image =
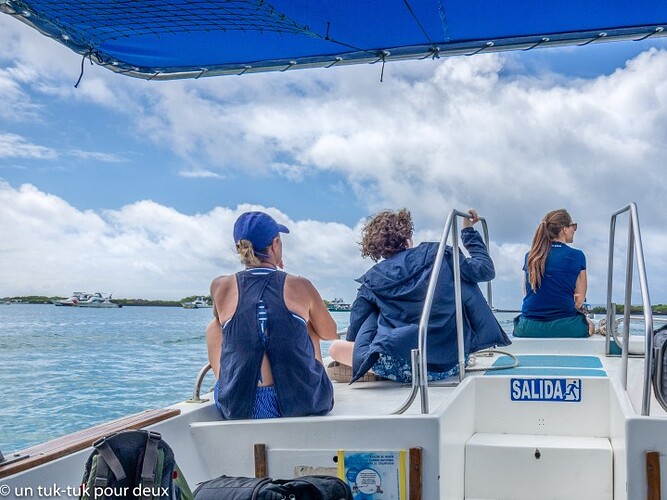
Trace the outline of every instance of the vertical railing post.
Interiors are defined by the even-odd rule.
[[[626,271],[625,293],[624,300],[624,317],[622,354],[621,374],[622,388],[627,391],[627,369],[629,350],[630,328],[631,296],[632,298],[632,284],[634,257],[634,244],[633,219],[630,217],[628,228]]]
[[[614,236],[617,216],[627,211],[631,212],[628,231],[628,243],[626,267],[626,277],[624,303],[624,323],[622,347],[622,368],[621,377],[624,390],[627,390],[627,375],[630,333],[630,319],[633,275],[633,265],[636,260],[641,291],[645,333],[645,349],[644,380],[642,400],[642,415],[648,415],[650,411],[650,384],[653,371],[653,323],[651,306],[638,215],[636,203],[632,203],[612,214],[610,226],[608,282],[607,291],[607,329],[617,346],[619,342],[614,329],[614,319],[615,311],[612,312]]]
[[[434,265],[429,280],[427,291],[418,329],[418,348],[420,352],[418,358],[419,362],[420,374],[418,385],[420,391],[421,407],[421,411],[425,414],[429,412],[428,393],[427,360],[427,338],[428,322],[432,306],[435,291],[446,247],[446,242],[453,224],[455,227],[456,210],[452,210],[447,218],[436,255]],[[413,386],[415,385],[415,381],[413,377]]]
[[[634,250],[637,262],[639,283],[642,297],[645,338],[645,353],[644,380],[642,404],[642,415],[649,415],[650,411],[650,381],[653,370],[653,362],[654,358],[653,345],[654,336],[652,311],[645,263],[639,221],[637,205],[633,202],[630,206],[630,212],[634,221],[633,225],[634,231]]]
[[[465,342],[463,328],[463,309],[461,295],[459,240],[456,217],[471,218],[470,214],[455,209],[447,217],[431,273],[418,328],[418,348],[411,351],[412,368],[412,386],[411,391],[407,399],[393,414],[401,414],[409,408],[419,391],[421,403],[421,412],[425,414],[429,412],[427,359],[427,346],[428,324],[436,288],[449,234],[452,232],[453,269],[454,281],[459,377],[459,383],[463,380],[465,373]],[[479,217],[483,228],[485,243],[487,251],[490,244],[486,219]],[[491,307],[492,291],[490,281],[487,290],[487,300]]]
[[[616,216],[611,216],[610,225],[609,241],[608,264],[607,282],[606,331],[606,353],[608,356],[611,352],[611,342],[616,340],[613,328],[615,325],[615,304],[612,303],[613,289],[613,275],[614,247],[616,220]]]

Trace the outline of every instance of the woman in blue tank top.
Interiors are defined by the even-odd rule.
[[[224,419],[265,418],[316,415],[327,414],[333,408],[333,388],[322,363],[319,341],[337,339],[335,323],[316,289],[307,279],[282,272],[283,265],[281,233],[289,233],[288,229],[263,212],[246,212],[239,217],[234,226],[234,238],[236,250],[246,269],[236,274],[216,277],[211,284],[214,318],[207,330],[207,345],[210,364],[216,376],[215,403]]]
[[[514,335],[518,337],[586,337],[593,333],[594,326],[580,310],[584,304],[587,288],[586,260],[583,251],[568,246],[573,241],[577,225],[566,210],[560,209],[547,213],[537,228],[533,238],[530,251],[526,254],[524,264],[524,297],[522,305],[522,314],[514,320]]]

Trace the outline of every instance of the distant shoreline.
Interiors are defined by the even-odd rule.
[[[185,298],[177,301],[167,300],[127,299],[112,299],[113,302],[125,307],[129,307],[133,306],[140,307],[148,306],[153,307],[182,307],[182,302],[188,302],[192,298]],[[54,305],[54,301],[64,300],[63,297],[26,296],[22,297],[7,297],[0,299],[0,305],[9,303],[12,305],[28,304],[33,305]],[[654,316],[667,316],[667,307],[663,304],[656,304],[652,306]],[[519,309],[493,309],[493,312],[500,313],[511,313],[518,314],[522,311]],[[598,306],[591,311],[596,314],[607,314],[605,310]],[[631,314],[636,315],[642,315],[641,311],[637,309],[640,306],[632,306]],[[617,311],[616,314],[622,314],[622,312]],[[344,313],[350,311],[340,311]]]

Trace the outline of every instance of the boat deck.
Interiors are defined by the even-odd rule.
[[[412,387],[390,381],[335,383],[335,408],[328,416],[259,420],[222,421],[212,402],[212,393],[205,394],[203,403],[183,402],[170,407],[180,412],[177,416],[150,426],[171,445],[186,477],[193,484],[222,474],[244,476],[264,474],[274,477],[290,477],[311,473],[336,474],[336,457],[343,449],[354,452],[403,450],[420,457],[421,499],[449,498],[454,499],[492,498],[535,499],[531,478],[539,478],[558,498],[623,500],[645,497],[645,450],[667,450],[667,420],[661,407],[652,399],[650,417],[640,417],[644,364],[642,356],[628,359],[628,391],[622,389],[620,356],[605,356],[605,338],[599,336],[587,339],[515,339],[512,345],[502,349],[520,358],[520,367],[497,371],[488,371],[493,364],[507,364],[510,358],[501,354],[474,356],[475,366],[481,371],[469,372],[461,384],[447,386],[457,380],[432,383],[428,389],[429,413],[422,415],[419,395],[403,415],[392,414],[408,399]],[[13,488],[44,484],[77,485],[90,447],[2,480]],[[517,401],[512,396],[513,380],[551,379],[578,383],[579,399],[567,401]],[[512,478],[493,491],[481,489],[487,478],[479,476],[481,469]],[[600,457],[593,465],[590,461],[591,452]],[[507,457],[489,464],[490,456]],[[543,458],[532,457],[538,450]],[[587,478],[579,472],[587,469]],[[633,350],[642,346],[631,344]]]
[[[554,376],[607,377],[620,380],[622,373],[621,356],[605,356],[606,339],[600,335],[585,339],[523,339],[513,338],[513,344],[502,350],[520,357],[519,368],[507,370],[466,372],[466,377],[495,376]],[[356,382],[352,384],[334,382],[335,394],[335,408],[326,418],[345,416],[372,415],[387,415],[392,413],[406,401],[410,392],[410,385],[386,381]],[[644,361],[643,356],[637,357],[630,356],[628,362],[628,394],[633,407],[637,414],[641,414]],[[458,383],[458,376],[443,382],[429,384],[429,411],[437,414],[438,407],[444,404],[456,394],[456,386],[451,385]],[[479,355],[475,356],[476,368],[490,367],[495,363],[509,362],[511,358],[495,353],[491,356]],[[651,414],[657,416],[667,416],[653,396],[651,404]],[[419,395],[405,414],[421,414]],[[643,345],[633,342],[630,349],[643,350]],[[554,362],[555,356],[568,360],[560,363]],[[526,367],[526,359],[530,365]]]

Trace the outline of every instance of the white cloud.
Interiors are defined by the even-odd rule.
[[[34,144],[32,144],[25,138],[17,134],[0,132],[0,159],[7,158],[15,158],[49,160],[58,158],[58,152],[50,148]]]
[[[213,172],[209,170],[201,169],[188,169],[179,171],[179,175],[183,177],[190,178],[224,178],[220,173]]]
[[[76,149],[67,151],[65,153],[71,156],[82,159],[110,163],[122,163],[128,161],[115,153],[110,153],[87,151]]]
[[[543,80],[534,76],[502,77],[506,58],[496,55],[444,60],[438,64],[417,63],[396,64],[392,75],[379,84],[372,67],[295,73],[288,75],[258,75],[243,81],[176,83],[157,88],[141,122],[144,132],[191,161],[208,165],[210,169],[254,169],[300,180],[321,169],[345,175],[360,194],[372,187],[368,207],[411,205],[417,216],[430,222],[442,216],[442,206],[476,206],[487,212],[507,214],[529,226],[552,207],[566,205],[576,213],[604,215],[621,199],[630,200],[646,194],[645,178],[649,177],[666,152],[667,52],[651,50],[630,61],[626,68],[593,80],[554,81],[550,74]],[[655,194],[667,187],[664,176],[658,176],[648,191]],[[515,220],[501,225],[508,238],[517,235]],[[412,70],[419,64],[429,68],[422,79],[413,79]]]
[[[555,73],[522,74],[519,55],[491,55],[435,61],[387,64],[384,81],[380,84],[378,65],[178,82],[142,82],[88,66],[80,89],[71,88],[78,75],[80,57],[1,16],[0,27],[7,40],[0,56],[12,61],[0,75],[0,88],[11,98],[0,103],[0,117],[21,111],[26,118],[41,106],[37,94],[88,104],[94,112],[110,110],[127,117],[127,127],[135,127],[138,136],[180,157],[182,176],[199,177],[238,175],[282,176],[305,184],[318,181],[320,171],[346,178],[358,201],[369,213],[381,208],[406,206],[412,210],[419,232],[437,238],[449,209],[476,207],[489,221],[498,273],[496,303],[506,307],[520,303],[522,260],[534,230],[544,212],[566,206],[580,225],[575,243],[588,254],[590,300],[602,302],[605,292],[609,214],[632,200],[639,204],[653,299],[667,303],[667,259],[665,251],[665,196],[667,180],[661,166],[667,151],[667,51],[654,49],[643,53],[611,74],[591,79],[567,79]],[[74,238],[88,249],[101,244],[105,276],[122,285],[118,277],[128,275],[120,257],[129,258],[142,286],[137,292],[161,296],[160,289],[179,295],[177,288],[210,280],[210,273],[233,269],[233,262],[219,256],[228,250],[221,235],[227,234],[238,209],[222,208],[194,218],[145,201],[98,215],[69,209],[76,217],[102,224],[102,229]],[[357,259],[356,229],[276,213],[309,235],[303,242],[297,231],[286,240],[298,273],[316,277],[329,296],[351,298],[352,280],[371,264]],[[17,133],[0,135],[0,158],[26,158],[61,154]],[[78,281],[59,293],[82,287]],[[60,246],[74,250],[64,237]],[[194,265],[187,255],[199,256]]]
[[[0,214],[0,233],[4,235],[0,255],[0,293],[4,296],[28,294],[65,295],[79,289],[113,291],[116,297],[133,297],[179,299],[187,295],[208,293],[208,287],[213,277],[238,271],[241,267],[233,250],[232,227],[239,214],[248,210],[265,210],[290,228],[291,233],[283,238],[286,271],[309,278],[325,297],[331,298],[334,293],[352,298],[355,290],[351,277],[362,273],[366,265],[358,255],[353,229],[340,224],[303,220],[292,220],[277,209],[251,205],[242,205],[235,208],[219,207],[208,213],[189,216],[151,201],[140,201],[124,207],[99,214],[91,211],[79,211],[60,198],[40,191],[32,185],[24,185],[17,189],[0,180],[0,203],[5,208]]]

